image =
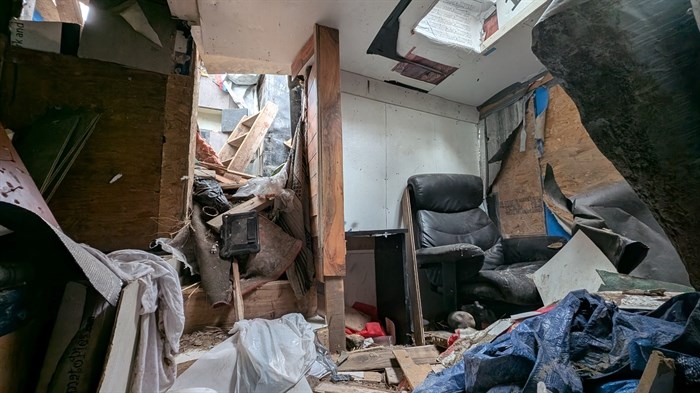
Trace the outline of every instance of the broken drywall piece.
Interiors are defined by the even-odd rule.
[[[585,289],[591,292],[596,292],[603,283],[597,271],[601,270],[616,273],[615,267],[600,250],[582,231],[578,231],[568,243],[547,263],[533,274],[533,279],[544,305],[548,305],[563,299],[569,292],[580,289]]]
[[[124,10],[119,13],[129,25],[137,32],[141,34],[160,47],[162,47],[161,40],[156,32],[150,24],[145,14],[137,2],[135,2]]]

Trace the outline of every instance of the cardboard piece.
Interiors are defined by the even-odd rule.
[[[603,282],[596,270],[601,270],[616,273],[616,268],[600,250],[582,231],[578,231],[568,243],[547,263],[533,274],[533,279],[544,304],[548,305],[563,299],[569,292],[580,289],[585,289],[591,292],[597,292]]]

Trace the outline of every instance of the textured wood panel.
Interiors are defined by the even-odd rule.
[[[194,161],[194,154],[188,154],[195,144],[196,120],[193,116],[193,104],[198,100],[195,89],[194,77],[179,75],[170,75],[167,80],[165,104],[165,126],[163,133],[162,163],[159,199],[158,230],[158,236],[167,236],[181,227],[186,218],[186,208],[191,201]]]
[[[8,128],[21,129],[29,125],[51,107],[86,108],[102,112],[102,118],[51,202],[50,207],[59,223],[66,233],[76,240],[106,251],[125,248],[144,249],[157,234],[161,202],[161,162],[164,157],[163,146],[166,130],[166,101],[169,76],[131,69],[114,64],[54,54],[42,53],[10,47],[6,53],[0,89],[0,119]],[[169,107],[177,106],[176,116],[169,117],[176,125],[167,132],[172,136],[189,139],[189,127],[184,128],[185,121],[182,108],[171,101]],[[169,150],[165,157],[188,156],[187,143],[176,143],[170,138],[176,148]],[[191,104],[192,96],[171,95],[170,100],[182,100]],[[118,173],[122,178],[112,184],[108,182]],[[179,170],[169,170],[164,173],[179,173],[176,182],[180,180]],[[160,220],[177,220],[179,217],[160,217]],[[171,197],[164,197],[163,202],[170,203]]]
[[[521,130],[517,134],[493,187],[494,191],[498,193],[499,203],[499,215],[501,230],[505,237],[533,235],[542,235],[546,233],[542,195],[542,185],[540,177],[539,163],[536,155],[534,135],[535,123],[533,100],[530,100],[527,104],[525,119],[526,142],[525,151],[520,152]]]
[[[625,180],[622,176],[596,146],[581,122],[577,107],[561,86],[557,85],[550,89],[545,129],[545,150],[540,162],[543,174],[547,164],[552,166],[556,180],[562,191],[568,198],[584,192]]]

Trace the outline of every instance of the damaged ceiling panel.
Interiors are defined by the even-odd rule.
[[[171,11],[176,16],[193,22],[193,34],[209,72],[264,73],[289,74],[294,57],[312,33],[315,23],[338,29],[340,33],[341,66],[343,70],[383,81],[392,81],[426,91],[430,94],[468,105],[479,105],[508,85],[525,80],[544,68],[531,52],[530,31],[543,9],[544,0],[497,0],[495,5],[507,8],[512,18],[499,23],[500,28],[481,45],[492,52],[488,56],[437,44],[426,37],[413,31],[437,2],[433,0],[378,1],[362,0],[327,1],[297,0],[292,8],[283,0],[222,2],[213,0],[199,0],[187,6],[176,0],[170,0]],[[423,67],[397,66],[398,60],[365,53],[384,23],[398,4],[404,4],[405,9],[400,14],[399,37],[396,43],[397,55],[405,58],[413,56],[412,62]]]

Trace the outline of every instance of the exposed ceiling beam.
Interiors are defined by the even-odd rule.
[[[36,0],[35,9],[41,16],[45,21],[59,21],[61,20],[56,6],[52,0]]]
[[[82,25],[83,23],[82,13],[79,2],[78,0],[56,0],[56,6],[58,10],[58,13],[62,22],[71,23],[76,23]]]

